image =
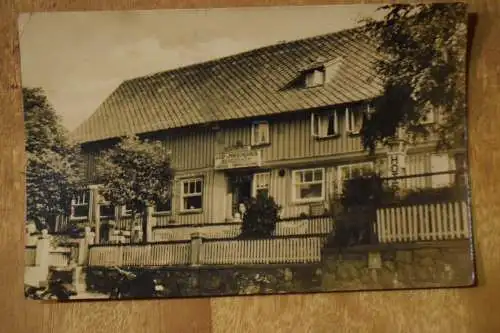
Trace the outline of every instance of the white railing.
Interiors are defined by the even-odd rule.
[[[278,238],[255,240],[229,240],[205,242],[202,247],[200,260],[202,264],[224,265],[228,264],[232,265],[239,264],[260,264],[283,263],[309,263],[321,261],[321,250],[325,240],[324,236],[319,237],[308,237]]]
[[[185,243],[163,243],[140,245],[103,246],[94,246],[90,248],[89,255],[89,266],[153,266],[176,265],[185,265],[190,263],[191,245],[187,242]]]
[[[470,237],[469,221],[467,211],[467,204],[463,201],[452,202],[393,207],[390,207],[377,210],[377,216],[376,229],[379,241],[383,243],[415,241],[445,240],[456,239],[464,239]]]

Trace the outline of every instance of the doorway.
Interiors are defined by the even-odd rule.
[[[240,204],[247,204],[252,196],[252,188],[253,174],[234,174],[229,177],[230,187],[230,191],[232,195],[232,213],[233,217],[237,212],[240,213]]]

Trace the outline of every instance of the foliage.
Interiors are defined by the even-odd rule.
[[[137,136],[124,137],[115,147],[104,152],[102,156],[98,158],[97,163],[100,172],[99,176],[102,187],[102,194],[112,205],[121,206],[126,205],[131,210],[133,215],[143,212],[146,206],[159,202],[166,202],[171,196],[174,173],[171,167],[170,156],[160,142],[141,141]]]
[[[355,209],[360,206],[366,206],[375,207],[386,201],[391,200],[394,196],[394,191],[389,188],[382,177],[376,173],[369,173],[361,175],[357,175],[345,181],[343,185],[343,190],[340,199],[343,207],[348,211],[350,207]]]
[[[23,100],[25,127],[25,148],[27,156],[26,173],[27,199],[27,219],[35,222],[38,228],[44,228],[48,219],[56,215],[65,214],[69,211],[70,202],[74,192],[78,187],[81,177],[81,172],[78,147],[70,143],[67,133],[60,123],[59,118],[41,88],[23,88]]]
[[[334,218],[336,223],[336,227],[335,231],[329,238],[327,242],[327,247],[343,247],[370,243],[373,235],[372,226],[376,218],[376,207],[389,197],[393,196],[393,192],[385,187],[383,179],[377,173],[369,173],[371,174],[356,175],[344,182],[342,192],[339,196],[336,201],[339,206],[336,210]]]
[[[377,65],[378,72],[384,80],[384,94],[374,101],[374,110],[366,120],[362,129],[364,147],[373,152],[377,142],[386,143],[395,136],[398,127],[405,128],[409,136],[413,138],[434,131],[439,135],[438,148],[447,148],[455,146],[463,146],[465,138],[466,104],[466,72],[467,12],[465,3],[453,4],[419,4],[415,5],[399,4],[386,5],[378,8],[386,13],[383,20],[365,19],[364,32],[376,42],[381,58]],[[430,110],[439,110],[439,121],[432,127],[421,125]]]
[[[245,238],[261,238],[270,237],[275,230],[281,206],[276,203],[273,197],[269,196],[265,192],[260,192],[256,198],[251,198],[247,206],[247,209],[244,215],[240,237]]]

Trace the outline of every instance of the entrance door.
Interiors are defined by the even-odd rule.
[[[239,205],[243,203],[243,204],[247,204],[252,195],[252,181],[253,177],[252,174],[239,174],[237,175],[233,175],[230,179],[232,186],[231,185],[232,191],[232,211],[233,215],[239,211]]]

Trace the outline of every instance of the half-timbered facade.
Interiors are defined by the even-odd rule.
[[[86,156],[88,182],[96,179],[95,160],[101,150],[123,135],[134,134],[161,141],[171,154],[176,176],[171,201],[155,208],[152,214],[157,235],[170,234],[166,238],[151,236],[151,240],[178,239],[169,231],[182,229],[186,235],[208,224],[220,229],[240,222],[239,205],[260,191],[268,192],[282,206],[281,219],[326,214],[330,200],[341,188],[342,182],[356,173],[375,170],[386,176],[418,174],[454,170],[457,152],[435,153],[432,137],[407,146],[402,159],[399,152],[381,146],[373,156],[363,149],[359,133],[363,121],[370,114],[370,102],[382,93],[382,82],[374,69],[378,56],[369,40],[355,29],[330,34],[274,45],[203,63],[125,81],[105,100],[95,113],[74,132],[74,139],[81,143]],[[113,219],[124,229],[132,229],[125,207],[115,207],[96,200],[96,191],[89,190],[74,200],[72,219],[103,223]],[[446,174],[408,181],[405,186],[418,187],[446,186],[455,180],[453,176]],[[427,122],[429,126],[440,119],[430,113]]]

